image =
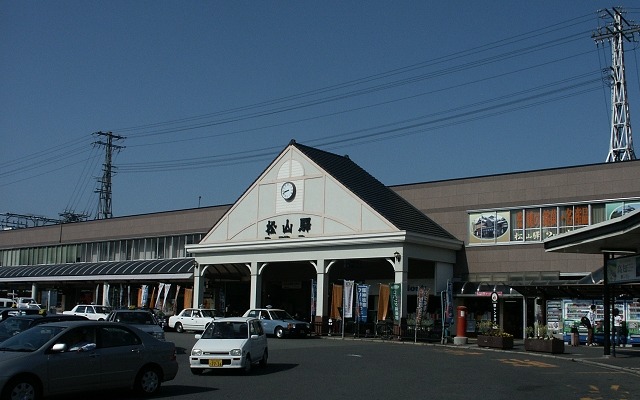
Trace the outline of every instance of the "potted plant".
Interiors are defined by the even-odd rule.
[[[536,326],[531,329],[527,328],[527,337],[524,341],[524,346],[526,351],[545,352],[555,354],[560,354],[564,353],[564,341],[553,336],[545,325]],[[529,336],[529,332],[533,332],[533,336]]]
[[[478,324],[478,329],[479,333],[477,337],[477,342],[478,346],[483,347],[506,349],[513,349],[513,335],[505,332],[501,329],[493,325],[493,323],[489,321],[483,321]]]

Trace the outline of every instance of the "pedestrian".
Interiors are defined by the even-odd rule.
[[[589,311],[588,311],[586,316],[589,322],[588,326],[587,327],[587,346],[595,346],[595,343],[593,343],[594,331],[595,322],[596,316],[596,305],[592,304]]]
[[[613,309],[614,321],[614,344],[617,346],[622,343],[622,338],[623,334],[626,335],[623,331],[623,317],[620,312],[618,308]],[[624,341],[626,342],[626,337]]]

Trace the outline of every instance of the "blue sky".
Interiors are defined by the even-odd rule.
[[[609,21],[599,19],[596,11],[613,5],[595,1],[476,2],[376,1],[361,2],[237,1],[63,1],[23,1],[0,1],[0,134],[0,213],[34,214],[56,219],[64,210],[95,215],[98,205],[97,184],[105,149],[92,143],[101,139],[91,133],[109,131],[127,138],[116,143],[125,147],[113,157],[117,172],[113,179],[112,215],[121,216],[233,203],[291,140],[340,154],[346,154],[387,186],[605,162],[610,134],[610,94],[600,71],[610,64],[610,47],[594,44],[591,33]],[[640,120],[637,52],[631,43],[624,44],[631,121]],[[628,20],[640,21],[640,8],[626,8]]]

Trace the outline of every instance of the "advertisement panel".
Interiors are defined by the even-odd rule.
[[[496,212],[474,213],[469,214],[469,243],[479,244],[484,243],[506,242],[509,241],[509,221],[510,215],[508,211]]]

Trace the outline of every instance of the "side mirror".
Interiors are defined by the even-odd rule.
[[[200,334],[195,334],[195,339],[197,340],[201,339],[202,335]]]
[[[52,354],[53,353],[58,353],[65,352],[67,349],[67,345],[64,343],[55,343],[51,349]]]

